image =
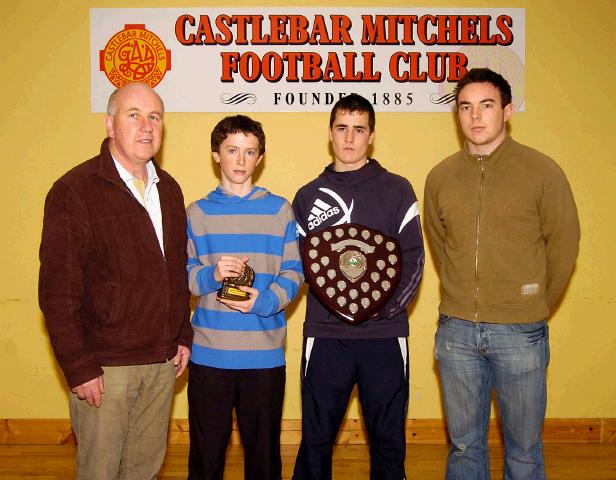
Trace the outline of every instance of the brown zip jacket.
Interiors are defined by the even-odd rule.
[[[580,229],[576,207],[570,186],[561,168],[549,157],[517,142],[508,136],[491,155],[471,155],[466,148],[447,158],[432,169],[426,180],[424,204],[425,225],[441,280],[441,300],[439,311],[446,315],[466,320],[493,323],[527,323],[546,319],[566,287],[579,250]]]
[[[137,365],[167,361],[176,354],[178,343],[191,348],[193,332],[189,318],[189,294],[186,271],[187,255],[186,217],[181,189],[170,175],[156,166],[159,181],[157,185],[162,213],[164,251],[163,256],[148,212],[134,197],[121,178],[113,162],[107,139],[103,142],[99,155],[75,167],[55,182],[46,199],[40,253],[39,300],[55,355],[70,387],[75,387],[102,374],[101,366]]]

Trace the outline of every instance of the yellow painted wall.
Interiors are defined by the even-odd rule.
[[[616,75],[614,67],[616,2],[564,0],[448,0],[394,1],[338,0],[338,6],[411,6],[526,7],[526,112],[513,115],[512,136],[554,157],[566,171],[576,196],[583,233],[578,265],[563,304],[551,321],[552,361],[549,370],[549,417],[616,417],[616,297],[614,285],[616,274],[616,123]],[[136,7],[288,5],[332,5],[322,0],[291,2],[142,0],[122,1],[62,0],[3,2],[0,7],[0,89],[2,97],[0,113],[0,140],[3,177],[0,192],[0,250],[2,254],[0,292],[0,418],[67,418],[65,385],[51,353],[37,301],[38,253],[44,198],[52,182],[71,167],[97,153],[104,131],[102,114],[89,113],[89,7]],[[264,125],[268,138],[268,151],[259,183],[291,199],[299,186],[315,176],[328,161],[327,113],[255,115]],[[409,178],[422,199],[425,176],[435,163],[459,148],[454,115],[378,113],[375,155],[386,167]],[[221,114],[167,114],[162,164],[181,184],[188,202],[210,190],[216,181],[209,153],[209,134]],[[437,318],[438,284],[431,258],[427,259],[424,281],[411,316],[411,393],[409,418],[434,418],[442,416],[432,351]],[[304,300],[290,310],[287,350],[288,376],[284,418],[300,418],[298,373]],[[185,382],[179,384],[172,416],[186,418]],[[356,401],[348,415],[358,417]]]

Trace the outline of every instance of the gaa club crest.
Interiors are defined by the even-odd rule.
[[[153,88],[161,82],[167,71],[171,70],[171,51],[167,50],[161,39],[154,33],[146,29],[144,24],[127,24],[124,29],[118,32],[110,38],[104,49],[100,51],[100,68],[115,87],[119,88],[130,82],[143,82]]]

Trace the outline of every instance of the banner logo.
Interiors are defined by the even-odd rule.
[[[144,82],[153,88],[161,82],[166,72],[171,69],[171,51],[167,50],[161,39],[154,33],[146,29],[144,24],[126,24],[124,29],[113,35],[106,45],[104,49],[99,52],[100,60],[100,71],[104,71],[108,79],[115,87],[119,88],[130,82]]]

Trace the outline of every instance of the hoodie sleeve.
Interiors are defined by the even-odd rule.
[[[209,256],[202,252],[206,234],[200,235],[196,233],[206,230],[203,228],[206,221],[206,216],[195,202],[187,208],[187,231],[188,243],[187,247],[188,255],[187,268],[189,288],[191,293],[195,296],[202,296],[213,292],[221,288],[222,283],[215,280],[214,275],[216,265],[209,263]]]
[[[301,254],[306,236],[306,233],[308,229],[307,224],[307,214],[305,213],[305,209],[302,194],[301,188],[297,193],[293,201],[292,207],[294,216],[296,221],[297,229],[297,234],[299,250],[300,254]]]
[[[293,299],[297,294],[300,286],[304,279],[298,244],[298,230],[291,206],[285,200],[278,214],[281,225],[281,234],[283,241],[280,270],[266,289],[260,291],[251,312],[263,317],[274,315],[284,309]]]
[[[400,282],[393,296],[384,307],[384,317],[391,318],[405,310],[415,296],[422,277],[424,264],[424,247],[420,221],[418,201],[411,185],[407,180],[403,180],[404,184],[397,194],[400,201],[396,216],[396,237],[400,245],[402,254],[402,272]]]

